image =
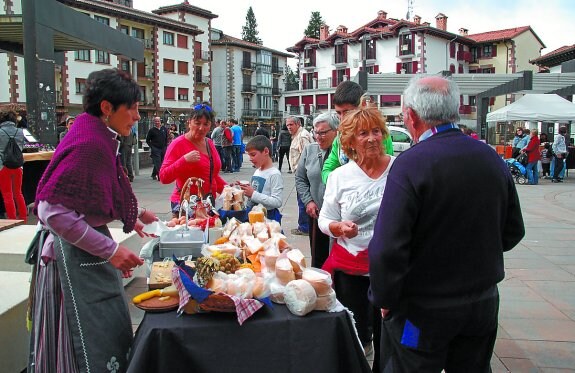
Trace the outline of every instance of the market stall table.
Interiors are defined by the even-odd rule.
[[[0,219],[0,231],[3,231],[22,224],[24,223],[24,220],[20,220],[16,219],[17,220],[9,219]]]
[[[274,305],[274,309],[262,308],[240,327],[234,313],[212,313],[177,316],[175,311],[164,313],[146,313],[137,331],[131,353],[131,361],[127,372],[136,373],[150,373],[194,371],[203,373],[242,372],[271,372],[358,373],[371,371],[348,313],[344,311],[331,313],[315,311],[303,317],[294,316],[284,305]]]

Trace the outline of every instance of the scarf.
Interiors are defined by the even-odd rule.
[[[116,220],[120,220],[124,223],[123,230],[126,234],[133,230],[137,217],[138,210],[137,201],[127,177],[124,173],[117,152],[118,142],[114,139],[113,135],[100,118],[84,113],[77,117],[69,132],[58,146],[38,185],[34,210],[36,214],[39,201],[44,200],[52,204],[61,204],[82,214],[90,216],[100,216]]]

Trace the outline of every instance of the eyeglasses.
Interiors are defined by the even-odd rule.
[[[325,135],[331,131],[333,131],[333,129],[327,129],[329,130],[321,131],[313,131],[314,135],[318,137],[322,137],[325,136],[327,136]]]
[[[193,110],[199,110],[204,109],[209,112],[213,111],[212,110],[212,109],[209,105],[205,104],[198,104],[193,107]]]

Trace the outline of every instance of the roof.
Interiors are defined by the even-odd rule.
[[[515,38],[521,34],[527,31],[531,31],[531,32],[543,47],[545,47],[545,45],[533,30],[530,26],[522,26],[518,27],[500,30],[491,31],[467,35],[468,38],[473,40],[478,43],[490,42],[507,40]]]
[[[230,36],[231,35],[222,34],[222,37],[218,40],[211,40],[212,45],[232,45],[246,48],[254,50],[265,50],[277,55],[290,58],[295,57],[291,54],[290,54],[265,47],[261,45],[255,43],[247,42],[247,41]]]
[[[127,20],[135,21],[141,23],[154,25],[171,30],[194,35],[205,33],[195,25],[182,22],[158,15],[122,5],[103,1],[81,0],[56,0],[75,9],[82,9],[121,18]]]
[[[575,44],[571,45],[566,45],[552,51],[530,61],[530,63],[535,64],[541,66],[546,66],[548,67],[553,66],[557,66],[563,62],[575,59]]]
[[[183,2],[183,3],[161,7],[152,11],[152,13],[160,15],[170,13],[182,11],[196,15],[202,17],[210,19],[218,18],[218,15],[215,14],[208,10],[203,9],[189,4],[187,0]]]

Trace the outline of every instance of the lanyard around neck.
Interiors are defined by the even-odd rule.
[[[452,129],[457,129],[458,127],[456,124],[452,123],[445,123],[447,124],[442,124],[438,126],[433,127],[425,131],[419,138],[419,142],[423,141],[436,134],[442,132]]]

